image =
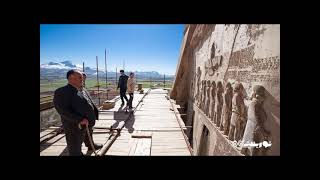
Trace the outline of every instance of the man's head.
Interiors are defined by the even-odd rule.
[[[217,88],[218,92],[221,92],[222,94],[223,90],[223,86],[221,81],[218,81],[217,84]]]
[[[225,89],[231,89],[232,87],[230,82],[227,82],[225,87],[227,88]]]
[[[211,85],[210,80],[207,80],[206,82],[208,87],[212,86]]]
[[[238,82],[235,82],[234,84],[234,88],[233,89],[235,93],[242,93],[243,89],[243,87],[242,83]]]
[[[124,74],[124,70],[120,70],[120,74],[123,75]]]
[[[215,81],[212,81],[211,87],[214,89],[215,87],[216,89],[216,85]]]
[[[255,85],[253,88],[253,91],[252,98],[256,98],[257,99],[261,102],[264,100],[265,96],[265,89],[264,87],[259,85]]]
[[[69,70],[67,73],[67,75],[68,83],[78,88],[81,88],[83,84],[83,74],[78,70]]]
[[[222,82],[220,81],[217,82],[217,87],[218,89],[222,89],[223,87]]]
[[[131,79],[132,78],[134,77],[134,73],[132,72],[131,71],[129,75]]]
[[[226,87],[226,91],[230,91],[228,92],[232,91],[231,92],[233,91],[232,86],[230,82],[227,82]]]

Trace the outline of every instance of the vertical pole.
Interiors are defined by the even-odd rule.
[[[164,75],[164,89],[165,87],[165,73]]]
[[[106,54],[106,48],[105,51],[105,66],[106,80],[106,87],[107,99],[108,101],[108,92],[107,89],[108,91],[107,79],[108,81],[107,72],[107,67]]]
[[[118,84],[117,81],[117,66],[116,68],[116,88]]]
[[[99,83],[98,70],[98,56],[96,56],[97,72],[97,81],[98,89],[98,93],[99,105],[97,106],[100,106],[100,100],[99,87]]]
[[[83,72],[85,72],[84,63],[83,61]],[[85,86],[85,80],[84,82],[84,88]]]

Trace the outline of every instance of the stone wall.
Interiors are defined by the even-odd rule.
[[[184,38],[181,49],[179,61],[176,73],[176,79],[172,89],[171,98],[175,99],[177,103],[185,107],[187,114],[187,120],[186,124],[194,127],[187,130],[187,135],[193,139],[193,143],[194,152],[197,152],[201,137],[202,127],[204,124],[208,128],[210,136],[210,144],[208,151],[210,155],[236,155],[238,150],[234,148],[235,151],[230,150],[230,142],[219,130],[212,128],[209,122],[213,124],[208,116],[202,116],[203,112],[199,108],[195,108],[200,100],[198,94],[198,90],[201,90],[201,83],[197,83],[204,80],[209,81],[222,82],[223,86],[229,81],[232,85],[236,82],[241,82],[244,88],[244,93],[247,97],[244,101],[247,110],[254,85],[262,85],[265,89],[266,95],[263,107],[266,113],[267,119],[264,124],[265,129],[271,132],[271,141],[272,145],[268,151],[267,155],[280,155],[280,25],[244,25],[218,25],[187,25]],[[205,98],[213,98],[209,96]],[[201,74],[198,74],[200,69]],[[209,107],[210,111],[213,108]],[[216,151],[215,149],[221,149]]]
[[[55,108],[51,108],[46,110],[40,111],[40,131],[44,130],[50,127],[51,126],[60,126],[62,125],[61,121],[61,117],[60,116],[56,110]]]

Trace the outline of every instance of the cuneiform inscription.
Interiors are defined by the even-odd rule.
[[[280,82],[279,76],[277,76],[273,74],[259,74],[253,73],[250,71],[239,71],[231,70],[233,71],[228,71],[226,76],[227,76],[228,80],[229,79],[239,80],[243,82],[269,82],[275,84],[281,83]]]
[[[230,58],[229,66],[230,68],[234,68],[236,67],[241,69],[243,68],[252,67],[252,72],[257,72],[263,70],[278,70],[280,66],[280,58],[279,56],[275,56],[266,58],[253,58],[254,54],[254,45],[248,47],[232,53],[231,57]]]
[[[244,68],[248,66],[249,63],[247,62],[252,62],[252,61],[254,54],[254,45],[248,47],[232,53],[230,58],[229,67],[231,67],[235,66],[240,68]]]
[[[279,56],[276,56],[272,57],[264,58],[254,59],[251,63],[252,68],[253,66],[253,71],[255,72],[263,70],[275,70],[279,69],[280,63],[280,58]],[[250,65],[249,63],[248,65]]]

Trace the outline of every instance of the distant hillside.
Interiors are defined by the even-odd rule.
[[[67,72],[71,69],[78,69],[82,71],[82,67],[75,65],[70,61],[64,61],[60,62],[50,62],[46,64],[41,64],[40,67],[40,78],[45,79],[56,79],[65,78]],[[164,75],[159,73],[155,71],[135,71],[135,74],[138,79],[163,79]],[[88,76],[90,78],[96,77],[96,69],[88,67],[85,67],[85,72]],[[113,71],[108,71],[107,76],[108,74],[108,78],[113,79],[117,78],[116,77],[116,73]],[[105,78],[106,74],[103,70],[99,70],[98,75],[99,73],[99,77],[104,78]],[[166,80],[173,80],[174,76],[172,75],[165,75]],[[129,72],[124,72],[128,75]],[[119,72],[117,76],[119,77]]]

